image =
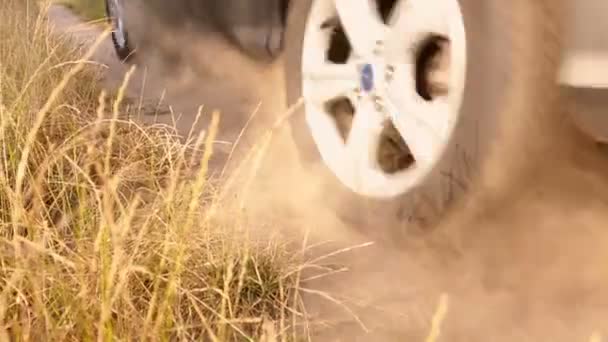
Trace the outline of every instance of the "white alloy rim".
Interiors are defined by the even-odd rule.
[[[110,0],[109,4],[109,9],[110,15],[112,22],[113,28],[113,32],[115,39],[117,45],[121,48],[126,48],[126,37],[124,25],[123,12],[122,4],[120,0]]]
[[[303,89],[306,120],[322,159],[341,182],[353,191],[364,196],[386,198],[406,193],[420,184],[439,162],[450,141],[459,116],[464,89],[466,61],[466,45],[463,19],[458,0],[397,0],[385,23],[380,16],[375,0],[314,0],[305,30],[302,61]],[[433,36],[448,38],[449,44],[449,74],[446,78],[447,94],[426,101],[417,91],[415,74],[417,57],[416,50],[424,41]],[[382,172],[376,157],[383,125],[388,121],[392,123],[407,145],[415,161],[410,167],[393,173]],[[337,17],[353,50],[345,64],[332,63],[327,58],[332,31],[325,24]],[[344,139],[325,104],[338,97],[348,97],[355,111],[349,134]]]

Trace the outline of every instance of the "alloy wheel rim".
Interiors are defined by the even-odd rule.
[[[302,84],[306,120],[316,145],[324,162],[342,183],[356,193],[370,197],[386,198],[403,194],[420,185],[437,165],[452,139],[454,128],[460,117],[460,108],[463,96],[466,64],[466,45],[463,19],[458,0],[395,0],[388,14],[380,12],[380,0],[314,0],[305,30],[302,63]],[[429,69],[427,85],[434,85],[434,96],[422,92],[419,86],[422,58],[428,46],[443,46],[444,51],[437,50],[441,60],[447,60],[448,64],[436,69]],[[349,54],[339,62],[329,60],[328,55],[338,31],[342,32],[350,47]],[[383,167],[380,157],[385,146],[391,147],[403,167],[396,169]],[[342,120],[349,123],[348,132],[342,131],[335,104],[337,99],[351,104],[342,106]],[[391,134],[390,144],[385,143]]]

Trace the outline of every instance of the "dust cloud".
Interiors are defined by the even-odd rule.
[[[513,77],[528,78],[513,97],[512,105],[497,111],[501,133],[467,195],[453,206],[432,229],[410,236],[397,234],[404,224],[396,217],[379,217],[364,224],[349,220],[334,210],[341,202],[353,200],[339,197],[331,188],[337,186],[321,165],[308,169],[301,167],[287,127],[278,124],[269,143],[255,148],[270,126],[286,111],[281,59],[271,64],[252,62],[220,35],[201,35],[206,30],[214,31],[212,21],[195,24],[188,20],[163,22],[147,20],[138,23],[133,35],[142,42],[139,48],[145,52],[146,72],[162,80],[168,90],[166,102],[179,105],[184,117],[177,127],[183,132],[190,131],[197,104],[205,104],[206,113],[215,107],[222,110],[220,134],[225,140],[236,141],[260,101],[262,105],[254,125],[249,126],[234,159],[236,165],[251,152],[253,156],[236,182],[234,198],[242,201],[245,214],[263,222],[272,222],[268,229],[276,229],[297,245],[307,238],[311,258],[343,251],[323,260],[325,275],[303,282],[310,319],[320,324],[314,340],[371,341],[421,341],[429,334],[440,296],[447,294],[447,313],[441,328],[441,341],[585,341],[596,331],[607,333],[608,295],[605,285],[608,278],[608,233],[605,226],[608,221],[608,159],[570,118],[568,99],[555,82],[559,42],[551,41],[539,47],[548,51],[541,57],[528,58],[544,64],[515,66],[537,70],[513,70]],[[533,39],[558,39],[555,26],[544,25]],[[342,304],[329,300],[319,293],[327,293]]]

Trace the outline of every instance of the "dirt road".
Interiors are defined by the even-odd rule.
[[[127,96],[143,108],[141,118],[146,123],[175,124],[180,134],[187,135],[191,130],[198,131],[207,127],[211,111],[218,109],[222,113],[219,136],[219,149],[227,151],[253,115],[247,131],[253,132],[258,128],[264,127],[278,115],[284,112],[281,61],[270,64],[252,61],[217,34],[183,29],[153,37],[154,44],[139,51],[136,71],[129,83]],[[79,43],[90,44],[103,32],[103,26],[86,23],[64,6],[54,5],[49,10],[49,19],[59,32],[72,34]],[[108,66],[103,79],[105,88],[114,89],[120,86],[130,66],[122,64],[115,55],[109,36],[94,55],[94,61]],[[203,118],[197,126],[193,127],[199,106],[203,106]],[[245,138],[238,143],[245,147],[250,139]]]
[[[258,114],[260,126],[283,111],[283,98],[280,61],[272,66],[252,62],[215,34],[203,34],[193,32],[173,32],[157,37],[156,48],[145,52],[141,66],[129,88],[128,95],[133,98],[141,98],[147,109],[152,109],[159,100],[182,116],[175,122],[181,133],[187,134],[191,128],[198,106],[205,105],[207,114],[213,107],[223,111],[222,138],[233,141],[259,103],[263,104]],[[328,286],[334,292],[357,299],[357,313],[367,321],[380,325],[393,323],[400,328],[410,322],[424,319],[432,313],[422,312],[428,308],[433,310],[437,283],[429,275],[429,283],[422,281],[428,272],[424,263],[409,259],[409,255],[391,254],[381,245],[368,254],[357,251],[357,258],[348,253],[345,258],[353,258],[350,269],[358,271]],[[313,233],[322,232],[337,241],[351,241],[352,229],[337,219],[327,204],[329,194],[310,195],[313,200],[306,200],[306,190],[317,188],[320,193],[329,191],[318,186],[306,184],[299,178],[297,182],[286,182],[274,192],[268,187],[255,193],[255,204],[271,208],[267,222],[279,222],[289,227],[295,225],[310,226]],[[579,117],[598,133],[605,132],[606,124],[594,124],[594,120],[600,120],[607,97],[604,90],[590,91],[570,91],[575,104],[582,110]],[[510,305],[511,297],[482,298],[478,300],[474,298],[470,301],[476,305],[466,304],[467,298],[450,308],[466,312],[471,324],[483,326],[478,318],[488,319],[497,305]],[[79,41],[90,42],[101,29],[82,25],[79,19],[61,7],[54,7],[50,14],[52,21],[64,32],[73,31]],[[95,60],[108,66],[104,81],[109,88],[114,88],[120,83],[127,68],[116,60],[109,39],[95,56]],[[280,201],[287,202],[293,200],[298,209],[306,212],[300,217],[273,206],[272,196],[286,193],[290,195]],[[171,123],[172,117],[168,114],[155,115],[155,110],[145,110],[144,120]],[[338,310],[323,300],[318,307],[308,302],[310,312],[326,314],[324,310]],[[420,302],[421,294],[433,299],[432,306],[423,303],[418,306],[412,304],[414,298]],[[388,285],[395,285],[407,293],[396,296]],[[371,227],[382,233],[382,225]],[[348,320],[348,329],[355,329]],[[535,137],[524,137],[533,142]],[[285,224],[286,216],[291,224]],[[406,251],[422,247],[414,246]],[[352,241],[359,242],[357,235]]]

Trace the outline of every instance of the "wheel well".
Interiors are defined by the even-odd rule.
[[[287,17],[288,17],[291,0],[279,0],[279,7],[281,22],[283,26],[283,28],[285,28],[287,24]]]

